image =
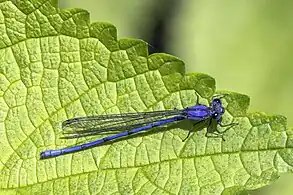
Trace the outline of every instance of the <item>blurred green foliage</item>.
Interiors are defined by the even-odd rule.
[[[179,11],[183,15],[178,15],[178,19],[170,25],[173,32],[177,29],[176,33],[171,34],[173,41],[169,43],[172,52],[180,57],[186,62],[188,71],[195,71],[204,72],[209,74],[216,78],[218,89],[227,89],[248,94],[251,98],[251,110],[260,110],[275,114],[281,114],[288,117],[289,126],[293,126],[293,110],[291,104],[293,93],[293,57],[292,53],[293,47],[293,13],[291,8],[293,7],[293,1],[223,1],[189,1],[189,4],[184,4]]]
[[[282,114],[288,118],[288,126],[293,126],[293,108],[292,104],[293,90],[293,14],[292,10],[293,2],[289,0],[275,1],[268,1],[264,0],[258,1],[237,1],[229,0],[221,1],[211,0],[207,1],[201,0],[186,0],[177,5],[176,12],[171,17],[168,24],[168,32],[165,36],[166,52],[176,55],[185,61],[187,72],[201,72],[206,73],[217,79],[217,90],[228,90],[248,94],[251,98],[250,111],[256,111],[261,110],[271,114]],[[77,7],[86,9],[90,12],[92,21],[105,21],[113,23],[118,28],[118,37],[128,37],[139,38],[146,37],[147,29],[151,29],[154,20],[152,13],[153,9],[164,15],[164,6],[158,6],[158,2],[154,0],[125,0],[121,1],[113,0],[90,0],[84,1],[72,0],[60,2],[60,7],[67,8]],[[254,195],[292,194],[293,186],[289,184],[293,181],[293,175],[284,175],[273,185],[251,192]]]

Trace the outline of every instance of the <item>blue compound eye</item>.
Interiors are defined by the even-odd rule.
[[[213,107],[218,107],[222,105],[222,103],[220,99],[214,99],[212,102]]]
[[[216,112],[211,116],[215,119],[218,117],[218,113]]]
[[[222,106],[221,114],[224,114],[225,110]]]
[[[221,100],[219,99],[215,99],[213,100],[217,103],[221,103]]]

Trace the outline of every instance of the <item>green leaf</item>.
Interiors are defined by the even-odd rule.
[[[89,23],[89,13],[81,9],[59,10],[50,1],[22,1],[1,1],[0,27],[2,36],[0,38],[0,157],[0,194],[168,194],[247,194],[246,190],[259,188],[274,181],[279,177],[279,173],[292,171],[293,160],[292,155],[293,131],[286,129],[286,118],[282,116],[271,116],[261,113],[247,113],[249,102],[248,96],[230,92],[223,102],[226,109],[223,123],[234,121],[240,124],[228,130],[225,134],[226,142],[219,139],[206,139],[205,130],[197,131],[185,142],[181,141],[186,135],[191,126],[188,122],[174,127],[157,129],[150,133],[76,153],[45,160],[39,160],[39,153],[47,149],[60,148],[97,138],[70,140],[59,139],[62,130],[60,126],[61,122],[71,117],[115,113],[181,108],[195,104],[196,100],[195,89],[199,94],[201,103],[208,104],[215,91],[215,80],[207,75],[199,73],[185,74],[183,62],[176,57],[165,54],[148,55],[147,43],[134,39],[125,39],[117,40],[117,30],[113,25],[106,23]]]

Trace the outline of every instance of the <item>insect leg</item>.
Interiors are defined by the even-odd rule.
[[[199,124],[204,121],[206,120],[199,120],[201,121],[197,121],[194,125],[193,123],[193,126],[191,130],[190,129],[187,136],[183,139],[182,138],[182,142],[186,141],[187,139],[190,135],[195,126]]]
[[[234,122],[227,124],[223,124],[220,122],[217,123],[222,127],[227,127],[232,126],[230,127],[238,125],[239,123],[236,122],[235,124]]]
[[[195,94],[197,98],[196,101],[196,105],[199,105],[199,96],[197,91],[195,91]]]
[[[217,127],[216,129],[211,131],[210,129],[209,131],[209,126],[210,128],[212,121],[212,117],[209,122],[209,124],[207,128],[207,133],[206,131],[205,137],[210,138],[221,138],[224,142],[225,140],[223,136],[223,133],[225,132],[222,132],[218,131]]]

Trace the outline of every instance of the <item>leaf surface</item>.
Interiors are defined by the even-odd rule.
[[[0,194],[246,194],[245,190],[258,188],[276,180],[280,172],[292,172],[292,130],[286,129],[286,118],[282,116],[269,116],[263,113],[247,113],[249,102],[248,96],[232,92],[223,100],[226,112],[222,123],[239,122],[239,125],[228,130],[225,135],[226,143],[219,139],[206,139],[205,130],[197,131],[185,142],[181,142],[191,125],[185,123],[174,127],[157,129],[149,133],[80,152],[45,160],[39,160],[39,153],[44,150],[65,147],[98,138],[82,138],[74,140],[59,139],[62,133],[61,124],[66,119],[79,116],[159,110],[178,108],[194,105],[196,101],[195,90],[200,96],[200,103],[208,104],[215,91],[215,79],[205,74],[199,73],[185,74],[183,61],[178,58],[167,54],[156,54],[148,55],[147,43],[134,39],[117,39],[117,30],[111,23],[90,23],[88,11],[78,9],[60,10],[55,7],[57,1],[25,1],[1,1],[0,6],[0,28],[2,36],[0,38],[0,151]]]

